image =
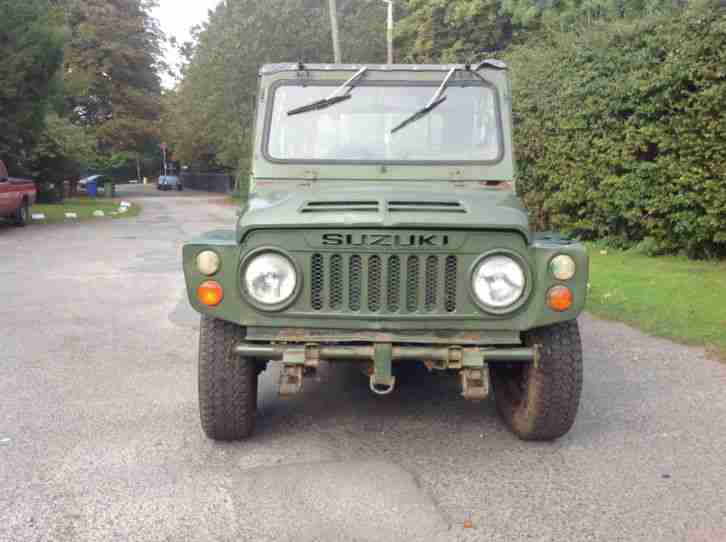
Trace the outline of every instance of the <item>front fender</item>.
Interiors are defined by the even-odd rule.
[[[240,248],[236,240],[235,230],[219,230],[210,232],[185,244],[183,248],[183,266],[189,302],[197,312],[209,315],[219,319],[235,322],[240,322],[240,307],[242,303],[240,289],[238,285],[240,253]],[[196,292],[200,285],[207,280],[217,281],[222,287],[224,291],[224,298],[218,307],[209,307],[199,302]],[[220,270],[214,275],[209,277],[200,274],[197,268],[196,261],[198,254],[205,250],[213,250],[219,255],[221,262]]]
[[[589,258],[584,244],[563,239],[556,236],[542,236],[535,239],[534,243],[530,247],[530,254],[532,258],[535,288],[526,310],[522,314],[522,319],[519,329],[523,331],[534,328],[542,327],[556,323],[576,319],[585,308],[589,281]],[[563,285],[569,287],[573,293],[573,304],[567,311],[557,312],[547,306],[546,295],[549,289],[557,285]],[[568,255],[576,262],[576,272],[573,278],[568,281],[559,281],[552,276],[549,269],[549,263],[556,256],[561,254]]]

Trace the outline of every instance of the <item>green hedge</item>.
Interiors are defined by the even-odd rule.
[[[551,33],[512,50],[507,56],[513,71],[516,145],[519,163],[519,188],[538,228],[555,229],[586,239],[606,239],[619,246],[647,245],[649,252],[684,252],[692,257],[726,256],[726,10],[713,3],[690,8],[672,17],[598,26],[583,33]]]

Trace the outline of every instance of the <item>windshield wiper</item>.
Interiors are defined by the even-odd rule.
[[[351,92],[356,87],[355,83],[368,71],[368,67],[363,67],[347,81],[333,92],[329,97],[318,100],[310,104],[293,109],[287,112],[287,115],[290,116],[316,110],[321,110],[351,98]]]
[[[433,97],[425,107],[418,111],[391,130],[391,134],[395,133],[410,124],[422,118],[432,111],[447,99],[443,94],[447,87],[452,77],[458,68],[454,67],[449,71],[441,85]]]

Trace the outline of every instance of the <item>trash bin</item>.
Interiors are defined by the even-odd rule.
[[[98,196],[98,187],[97,183],[94,179],[93,181],[88,181],[86,184],[86,189],[88,197],[95,198]]]
[[[108,198],[112,198],[115,197],[115,183],[112,181],[106,181],[104,184],[104,196]]]

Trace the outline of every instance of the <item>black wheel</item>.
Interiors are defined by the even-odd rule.
[[[16,226],[23,227],[27,225],[29,218],[29,205],[27,200],[23,200],[20,206],[16,212],[14,218],[14,222]]]
[[[244,439],[251,435],[254,429],[256,413],[258,382],[258,367],[254,361],[236,355],[231,352],[232,347],[245,337],[245,330],[240,326],[202,315],[200,327],[199,362],[198,372],[199,404],[202,428],[209,438],[221,441],[232,441]]]
[[[183,189],[182,185],[180,183],[177,187],[178,192],[179,191],[182,191]]]
[[[574,424],[581,394],[583,366],[581,340],[577,321],[569,321],[530,331],[524,334],[525,343],[531,346],[539,345],[539,360],[537,369],[534,364],[519,366],[514,365],[491,366],[491,376],[497,408],[501,416],[515,434],[524,440],[553,440],[567,433]]]

